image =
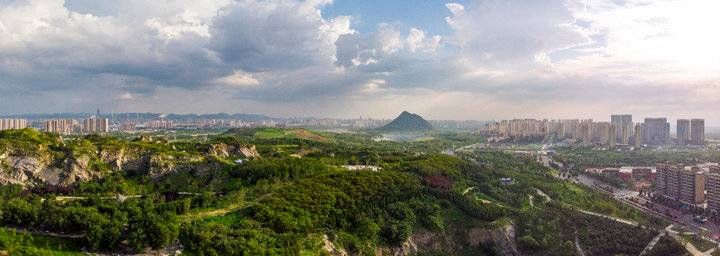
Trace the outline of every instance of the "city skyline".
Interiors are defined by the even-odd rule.
[[[704,116],[709,123],[720,123],[720,115],[707,106],[719,105],[720,66],[717,62],[720,37],[710,32],[720,17],[714,14],[720,4],[712,1],[551,1],[492,1],[470,0],[418,3],[406,0],[388,2],[339,0],[287,1],[178,1],[149,4],[145,1],[17,0],[0,2],[0,70],[0,114],[51,112],[84,112],[91,106],[114,112],[149,112],[201,113],[232,112],[259,113],[280,117],[302,116],[391,118],[404,109],[434,119],[471,120],[499,120],[523,116],[569,118],[581,113],[594,120],[608,113],[627,112],[642,116],[664,116],[671,119]],[[513,14],[524,18],[508,20]],[[686,112],[689,116],[672,115]]]
[[[346,116],[319,116],[310,114],[306,116],[276,116],[259,113],[237,112],[205,112],[201,113],[193,112],[184,113],[176,112],[108,112],[102,111],[100,114],[104,117],[117,117],[114,119],[132,119],[136,117],[126,117],[126,115],[134,115],[138,114],[160,116],[160,115],[201,116],[224,115],[245,115],[255,117],[260,117],[274,119],[346,119],[344,120],[364,119],[391,120],[404,110],[399,110],[395,114],[388,117],[375,117],[370,115]],[[562,117],[549,115],[551,117],[537,117],[525,116],[517,118],[485,119],[445,119],[425,118],[429,120],[444,121],[466,121],[495,122],[505,120],[521,120],[525,119],[550,120],[569,120],[573,119],[582,120],[592,120],[598,122],[613,122],[612,116],[631,116],[630,120],[640,120],[631,123],[637,123],[646,118],[665,118],[670,124],[671,128],[677,128],[676,121],[681,120],[703,119],[705,126],[720,126],[720,120],[717,122],[708,122],[707,118],[683,114],[675,118],[670,115],[661,116],[641,116],[621,112],[622,114],[607,114],[597,118],[584,116],[578,116]],[[83,112],[49,112],[27,113],[5,114],[0,113],[0,118],[29,117],[40,120],[61,119],[60,117],[71,115],[77,118],[89,118],[98,114],[94,111],[102,110],[97,108],[96,110]],[[675,134],[677,129],[672,129],[671,133]],[[615,131],[618,133],[617,138],[620,139],[619,135],[620,131]],[[417,113],[424,117],[424,113]]]

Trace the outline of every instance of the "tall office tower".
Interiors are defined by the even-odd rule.
[[[679,169],[679,189],[678,193],[679,201],[691,205],[698,205],[704,203],[705,199],[705,174],[697,167],[693,167],[689,169],[683,168]]]
[[[635,125],[634,130],[634,146],[637,150],[638,149],[642,146],[643,136],[643,124],[641,123],[639,123]]]
[[[658,146],[663,145],[667,145],[669,141],[670,137],[669,132],[669,125],[666,118],[645,118],[643,126],[644,128],[643,135],[644,141],[646,144]]]
[[[691,128],[690,124],[690,120],[686,119],[677,119],[677,129],[676,127],[677,135],[677,145],[680,146],[684,146],[688,145],[690,137]]]
[[[720,213],[720,166],[710,166],[710,170],[707,174],[707,181],[706,185],[707,195],[707,208],[712,212],[716,214]]]
[[[690,144],[695,145],[704,145],[705,137],[705,124],[704,119],[691,119],[690,124],[691,122],[690,131]]]
[[[629,139],[633,133],[633,128],[632,115],[611,115],[611,124],[615,126],[616,133],[615,137],[617,143],[629,144]]]

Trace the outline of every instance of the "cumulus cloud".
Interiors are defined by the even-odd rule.
[[[332,63],[335,53],[334,43],[340,35],[351,33],[348,17],[340,17],[330,20],[325,20],[317,10],[327,1],[315,1],[305,2],[285,1],[281,2],[269,1],[239,1],[221,10],[211,29],[212,39],[210,43],[210,49],[216,52],[223,61],[249,71],[261,71],[296,68],[309,65]]]
[[[215,79],[213,82],[217,84],[230,86],[237,87],[256,86],[260,83],[255,77],[255,76],[244,71],[240,70],[236,70],[231,74],[227,76]]]
[[[446,19],[448,24],[455,32],[448,40],[462,49],[462,55],[480,65],[491,66],[503,69],[527,69],[539,65],[548,64],[544,57],[558,50],[565,49],[580,44],[590,43],[590,39],[577,31],[578,29],[574,23],[575,18],[565,2],[556,0],[516,1],[476,1],[468,8],[456,3],[447,4],[447,8],[451,11],[452,15]]]
[[[438,5],[438,11],[447,11],[447,19],[437,21],[448,28],[448,32],[438,33],[408,21],[387,20],[368,31],[356,30],[357,19],[352,16],[325,16],[322,11],[333,2],[329,0],[219,0],[197,1],[160,0],[156,1],[130,0],[91,1],[87,0],[0,1],[0,108],[9,112],[65,109],[70,112],[92,105],[108,109],[173,112],[173,107],[180,111],[224,111],[232,106],[239,110],[273,111],[275,115],[309,115],[322,114],[340,116],[361,113],[387,117],[403,106],[429,112],[439,118],[493,118],[522,114],[552,117],[549,113],[570,114],[569,110],[599,113],[639,104],[633,109],[645,113],[681,106],[703,113],[703,104],[720,103],[715,97],[719,71],[717,48],[720,38],[709,31],[719,18],[713,12],[720,4],[701,0],[679,1],[609,0],[579,1],[575,0],[501,1],[478,0]],[[668,101],[663,95],[692,98],[685,101]],[[457,104],[468,106],[479,111],[457,111]],[[47,105],[23,106],[29,99]]]

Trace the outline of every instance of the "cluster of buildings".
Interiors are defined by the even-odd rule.
[[[28,121],[24,119],[0,119],[0,130],[19,129],[23,129],[28,127]]]
[[[149,121],[147,124],[148,127],[152,129],[174,129],[175,127],[174,121],[170,120],[160,119],[162,120],[157,120]]]
[[[585,144],[599,144],[613,147],[617,144],[631,145],[639,148],[643,145],[658,146],[667,146],[671,145],[684,146],[703,146],[705,139],[705,128],[704,119],[677,119],[677,138],[674,142],[670,134],[670,124],[666,118],[645,118],[643,123],[633,123],[632,115],[611,115],[610,122],[596,122],[591,119],[569,119],[551,120],[525,119],[503,120],[499,122],[489,123],[479,130],[480,133],[505,139],[523,139],[544,138],[554,134],[556,138],[578,140]]]
[[[656,173],[654,168],[644,167],[625,167],[621,168],[589,168],[584,171],[590,173],[601,174],[606,176],[615,178],[622,181],[633,185],[633,189],[640,190],[647,189],[651,187],[656,178]]]
[[[109,132],[110,128],[109,119],[105,118],[101,118],[91,117],[92,118],[87,118],[80,121],[72,119],[61,119],[47,120],[43,121],[43,125],[44,131],[62,134],[83,133],[104,133]]]
[[[711,213],[720,214],[720,166],[716,165],[698,166],[683,166],[661,165],[656,168],[655,187],[655,195],[677,202],[687,205],[699,207],[705,206]]]
[[[607,177],[612,177],[633,185],[634,190],[644,190],[652,188],[654,184],[653,192],[656,197],[680,205],[691,206],[697,208],[705,208],[710,212],[716,214],[720,214],[720,165],[707,163],[691,166],[662,164],[655,167],[633,167],[611,168],[589,168],[584,171],[590,173],[600,174]]]

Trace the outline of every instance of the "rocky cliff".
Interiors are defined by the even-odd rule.
[[[482,227],[478,227],[461,230],[456,230],[456,232],[436,232],[424,230],[414,232],[404,243],[399,246],[393,247],[384,247],[376,249],[376,255],[387,256],[400,256],[424,254],[439,254],[454,255],[464,251],[481,248],[493,248],[502,255],[519,255],[515,242],[515,234],[513,225],[510,223],[499,227],[492,228]]]
[[[67,187],[76,183],[93,180],[114,172],[127,172],[133,174],[147,175],[152,178],[159,178],[172,173],[192,170],[200,172],[206,172],[219,167],[212,159],[221,158],[255,158],[260,156],[253,145],[230,145],[223,143],[207,144],[207,150],[198,154],[187,153],[180,151],[163,152],[155,149],[136,146],[117,146],[109,147],[99,146],[90,152],[76,152],[66,149],[60,150],[42,145],[32,148],[25,148],[21,150],[11,147],[0,149],[0,184],[16,184],[28,187],[42,186],[47,185],[61,187]]]

